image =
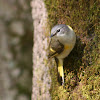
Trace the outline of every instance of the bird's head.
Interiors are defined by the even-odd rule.
[[[59,41],[64,44],[64,43],[71,42],[73,41],[73,39],[75,40],[76,38],[75,34],[72,28],[69,26],[64,24],[60,24],[53,27],[51,30],[51,36],[50,37],[52,38],[52,37],[55,37],[58,38]],[[74,38],[75,38],[75,39]]]

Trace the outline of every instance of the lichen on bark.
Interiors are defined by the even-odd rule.
[[[51,99],[49,91],[50,87],[50,80],[51,82],[50,77],[48,71],[49,71],[49,67],[46,65],[45,60],[47,59],[47,55],[46,50],[48,45],[47,40],[46,36],[45,38],[46,27],[47,13],[45,8],[44,1],[42,0],[34,0],[31,2],[32,10],[33,23],[34,27],[34,39],[33,54],[33,77],[32,82],[33,80],[32,95],[32,100],[49,100]]]

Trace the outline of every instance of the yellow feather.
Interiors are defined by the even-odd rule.
[[[63,67],[60,63],[58,66],[58,71],[61,77],[63,76]]]
[[[51,48],[50,47],[50,51],[54,54],[49,57],[50,58],[54,57],[58,55],[58,53],[56,53],[56,51]]]
[[[64,46],[64,50],[72,49],[72,45],[68,45],[68,44]]]
[[[73,30],[68,24],[67,26],[72,30]]]
[[[51,48],[50,49],[51,52],[57,52]]]
[[[65,45],[64,49],[65,47],[65,51],[66,50],[70,48],[70,46],[69,45]]]
[[[59,60],[58,67],[58,72],[59,74],[62,78],[62,84],[64,84],[64,78],[63,65],[63,60],[61,59],[57,59]]]

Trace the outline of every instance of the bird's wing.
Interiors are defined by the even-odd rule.
[[[60,43],[58,39],[54,38],[55,39],[52,38],[49,45],[49,53],[48,57],[51,58],[56,56],[62,52],[63,52],[64,48],[64,45],[61,43]]]

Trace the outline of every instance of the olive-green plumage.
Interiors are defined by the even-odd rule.
[[[52,37],[52,38],[49,45],[50,46],[49,49],[49,58],[54,57],[56,54],[56,56],[61,53],[64,49],[64,45],[62,43],[61,44],[57,38]]]
[[[65,46],[61,43],[59,41],[57,38],[52,38],[51,42],[50,43],[49,52],[49,56],[48,57],[50,58],[55,57],[56,63],[57,63],[58,71],[58,81],[62,86],[62,83],[64,83],[64,78],[63,67],[63,61],[56,58],[56,56],[60,54],[62,51],[63,53],[64,47]],[[62,81],[63,81],[63,82],[62,82]]]

